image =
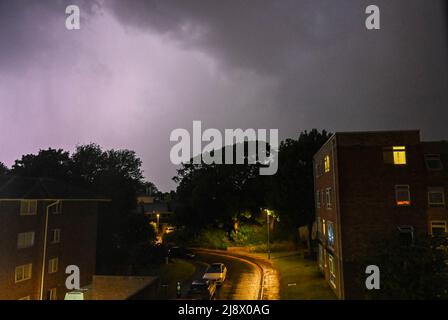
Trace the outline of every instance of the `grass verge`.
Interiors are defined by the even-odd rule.
[[[280,274],[280,298],[283,300],[335,300],[336,298],[333,292],[319,272],[315,262],[311,260],[304,259],[302,251],[295,251],[293,252],[281,252],[271,253],[271,261]],[[266,254],[257,253],[256,255],[266,259]]]

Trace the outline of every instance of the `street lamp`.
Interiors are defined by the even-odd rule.
[[[267,247],[268,259],[270,259],[270,227],[269,216],[271,215],[271,211],[268,209],[266,209],[267,217]]]
[[[160,215],[158,212],[156,216],[157,216],[157,232],[159,232],[159,227]]]

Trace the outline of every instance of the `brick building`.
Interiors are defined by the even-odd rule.
[[[77,188],[49,179],[8,177],[0,179],[0,299],[64,299],[66,291],[65,282],[66,277],[65,270],[67,265],[77,265],[80,269],[81,287],[91,283],[95,269],[96,247],[97,212],[99,199]],[[45,240],[45,229],[47,236]]]
[[[448,142],[421,142],[419,131],[385,131],[383,132],[367,132],[335,133],[314,156],[316,208],[316,216],[319,244],[318,264],[330,286],[340,299],[363,298],[364,283],[362,279],[364,267],[358,262],[375,249],[374,242],[401,236],[409,239],[447,232],[448,211],[445,204],[448,187]]]

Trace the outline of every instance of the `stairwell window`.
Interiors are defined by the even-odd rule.
[[[395,187],[396,205],[399,206],[407,206],[411,205],[410,193],[410,189],[409,185],[396,185]]]
[[[37,213],[37,200],[21,200],[20,203],[20,215],[24,216],[27,215],[36,215]]]
[[[389,147],[383,148],[383,158],[385,163],[389,164],[393,164],[397,166],[403,165],[407,165],[406,148],[405,146],[391,146],[393,147]]]

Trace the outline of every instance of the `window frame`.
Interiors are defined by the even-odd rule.
[[[386,146],[388,147],[383,147],[383,162],[386,164],[390,164],[396,166],[406,166],[407,164],[407,147],[405,146]],[[404,163],[402,159],[401,161],[403,162],[399,162],[401,158],[404,158]]]
[[[18,283],[32,279],[32,263],[30,263],[21,265],[15,267],[15,271],[14,275],[15,283]],[[21,270],[22,274],[21,279],[18,279],[18,270]],[[27,271],[29,272],[24,272]]]
[[[54,287],[50,289],[49,288],[48,293],[49,295],[48,300],[57,300],[57,289],[58,288]]]
[[[60,228],[56,228],[51,230],[51,239],[50,243],[53,244],[61,243],[60,242],[61,229]],[[55,241],[55,234],[57,234],[57,238]]]
[[[30,216],[37,215],[37,200],[27,199],[19,200],[20,206],[19,212],[20,216]],[[25,211],[24,209],[26,203],[27,210]],[[33,208],[34,210],[34,211],[32,210]]]
[[[28,231],[26,232],[19,232],[17,235],[17,249],[24,249],[33,247],[35,244],[35,232],[33,231]],[[28,235],[31,234],[31,244],[25,245],[21,244],[20,240],[29,240],[27,239],[21,238],[21,235]]]
[[[59,259],[60,258],[57,257],[49,259],[48,264],[48,274],[53,274],[58,272],[59,270]]]
[[[52,214],[57,215],[61,214],[62,212],[62,201],[59,201],[54,207],[54,209],[52,213]]]
[[[443,223],[445,228],[444,234],[448,232],[448,224],[446,220],[431,220],[430,223],[430,230],[431,236],[438,236],[438,234],[434,234],[433,231],[434,226],[432,225],[435,223],[440,223],[438,224]]]
[[[411,194],[410,189],[410,185],[408,184],[400,184],[394,186],[395,192],[395,205],[398,207],[408,207],[412,205]],[[406,188],[406,189],[408,196],[408,200],[399,201],[398,194],[398,193],[404,191],[402,190],[397,190],[400,188]],[[400,202],[404,202],[405,203],[400,203]]]
[[[445,195],[445,189],[442,187],[428,187],[427,191],[428,203],[428,207],[433,208],[444,208],[446,204]],[[442,196],[442,202],[440,203],[432,203],[431,200],[430,194],[432,193],[436,193],[438,191]]]
[[[427,170],[432,171],[440,171],[444,169],[443,163],[441,159],[441,155],[439,154],[425,154],[424,157],[425,165],[427,169]],[[436,157],[440,166],[437,168],[430,168],[430,166],[428,164],[428,158],[430,157]]]

